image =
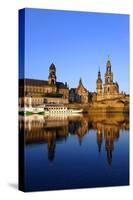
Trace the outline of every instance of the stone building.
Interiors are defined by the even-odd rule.
[[[76,88],[76,92],[80,98],[80,102],[83,103],[88,103],[88,91],[87,90],[83,85],[81,78],[80,78],[78,87]]]
[[[20,79],[19,82],[19,106],[23,107],[24,105],[29,106],[30,102],[33,106],[41,105],[45,103],[60,103],[67,104],[69,100],[69,89],[66,82],[65,84],[62,82],[57,82],[56,72],[56,68],[54,64],[52,63],[49,68],[49,72],[48,81],[46,80],[25,79]]]
[[[77,99],[76,88],[71,88],[69,91],[69,102],[72,103],[77,102]]]
[[[81,103],[85,104],[88,103],[88,91],[87,90],[83,85],[81,78],[80,77],[79,83],[77,87],[78,88],[71,88],[69,92],[69,101],[73,103],[76,102],[77,103]]]
[[[113,82],[113,74],[111,70],[111,63],[109,59],[108,60],[106,66],[105,80],[104,87],[104,98],[111,98],[118,97],[119,93],[119,86],[117,82]]]
[[[96,83],[97,87],[96,86],[97,94],[97,100],[101,100],[103,95],[102,92],[102,82],[100,70],[99,69],[98,76]]]
[[[119,87],[118,83],[113,81],[113,73],[111,69],[111,63],[109,59],[108,58],[106,65],[105,80],[104,85],[102,82],[100,70],[98,72],[98,77],[96,83],[97,97],[97,101],[107,99],[111,99],[121,97],[122,94],[119,91]]]

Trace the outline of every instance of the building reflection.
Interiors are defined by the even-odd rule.
[[[101,147],[103,139],[102,129],[101,125],[98,124],[96,132],[96,137],[97,135],[96,139],[97,138],[98,152],[100,153],[101,151]]]
[[[25,145],[29,145],[33,143],[43,143],[47,145],[48,153],[48,159],[49,161],[53,161],[55,157],[56,151],[56,146],[58,143],[63,141],[69,139],[69,135],[74,135],[76,140],[78,138],[79,143],[82,148],[83,139],[86,134],[89,134],[89,131],[93,130],[96,135],[96,140],[97,144],[98,152],[101,153],[103,147],[106,152],[107,160],[109,165],[111,165],[113,157],[114,145],[114,141],[119,140],[120,134],[119,135],[120,129],[129,130],[129,117],[128,115],[124,115],[120,114],[122,115],[102,115],[92,116],[87,115],[75,117],[69,117],[65,116],[63,117],[59,116],[53,117],[47,117],[47,118],[43,116],[35,115],[25,117],[21,116],[19,118],[19,129],[21,134],[24,133],[25,135]]]
[[[83,118],[81,121],[81,119],[79,120],[76,119],[76,122],[74,119],[69,121],[69,127],[68,125],[69,129],[69,133],[72,134],[76,135],[79,141],[79,144],[82,145],[82,140],[84,136],[88,131],[88,122],[87,120]]]
[[[107,159],[110,166],[112,162],[112,153],[114,149],[114,141],[118,139],[119,139],[119,129],[118,127],[114,125],[110,126],[109,125],[105,125],[104,131],[105,145],[106,150],[107,154]]]

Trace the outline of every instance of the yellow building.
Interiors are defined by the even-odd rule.
[[[59,82],[56,81],[56,68],[54,64],[52,63],[49,68],[49,72],[48,81],[46,80],[25,79],[20,79],[19,82],[19,104],[22,108],[24,105],[29,106],[30,104],[33,106],[41,105],[45,103],[61,103],[66,104],[68,103],[69,95],[69,89],[67,85],[67,83]]]
[[[98,76],[96,83],[97,99],[97,101],[102,100],[104,100],[111,99],[124,97],[124,94],[119,92],[119,87],[118,83],[113,81],[113,73],[111,69],[111,63],[109,59],[108,58],[106,65],[105,79],[104,84],[102,82],[100,70],[99,69]]]
[[[76,88],[76,92],[80,98],[80,102],[83,103],[88,103],[88,92],[86,88],[84,86],[82,82],[81,78],[80,78],[78,87]]]
[[[84,86],[80,77],[79,83],[77,87],[78,88],[71,88],[69,92],[69,101],[73,103],[73,102],[86,104],[87,102],[88,104],[88,94],[89,94],[87,90]]]

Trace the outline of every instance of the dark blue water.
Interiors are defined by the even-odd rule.
[[[129,185],[129,124],[128,117],[121,116],[115,117],[108,117],[106,116],[101,119],[96,117],[79,117],[63,119],[48,119],[40,120],[36,118],[31,120],[27,120],[25,128],[25,191],[51,190],[60,189],[81,188],[115,186]]]

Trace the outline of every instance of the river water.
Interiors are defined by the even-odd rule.
[[[120,186],[129,184],[129,116],[121,114],[98,114],[96,115],[60,116],[50,116],[44,117],[43,115],[21,116],[19,118],[19,126],[20,134],[25,134],[25,174],[24,178],[26,191],[50,190],[61,189],[86,188],[93,187]]]

